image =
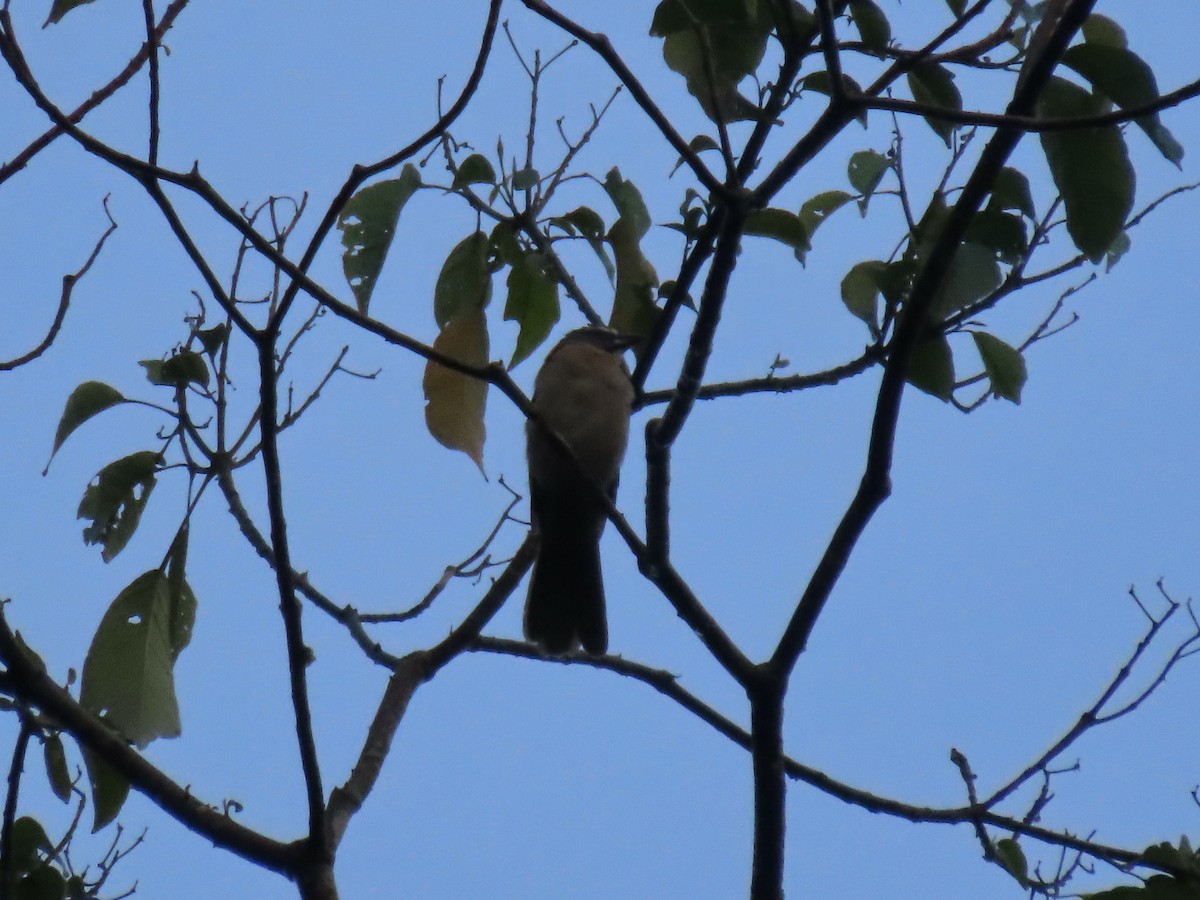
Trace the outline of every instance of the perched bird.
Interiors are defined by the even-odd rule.
[[[526,427],[532,521],[540,536],[540,549],[534,563],[524,617],[524,636],[551,654],[564,654],[581,646],[588,654],[601,655],[607,652],[608,636],[599,548],[606,517],[598,491],[615,499],[620,467],[625,453],[635,389],[621,354],[638,339],[595,325],[571,331],[551,350],[536,377],[532,404],[540,421],[528,420]],[[575,459],[570,458],[545,429],[561,437]]]

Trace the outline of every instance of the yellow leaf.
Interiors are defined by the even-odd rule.
[[[483,449],[486,435],[484,421],[488,382],[452,370],[431,361],[426,367],[423,384],[426,400],[425,417],[429,433],[444,446],[466,453],[483,472]],[[482,310],[476,310],[449,321],[442,329],[434,343],[434,348],[466,364],[483,367],[488,363],[489,345],[485,316]]]

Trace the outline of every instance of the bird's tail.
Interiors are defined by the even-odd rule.
[[[524,633],[527,640],[537,643],[548,653],[559,655],[569,652],[581,645],[588,654],[601,655],[607,652],[608,638],[603,584],[598,543],[556,540],[554,533],[543,533],[541,548],[533,569],[524,617]]]

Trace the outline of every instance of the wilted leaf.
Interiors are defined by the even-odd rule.
[[[360,312],[367,312],[375,283],[393,239],[400,212],[408,200],[421,185],[421,177],[416,167],[410,163],[405,165],[399,177],[363,188],[350,199],[338,216],[338,227],[342,232],[344,274],[355,296],[357,306]]]
[[[430,361],[426,366],[423,383],[426,402],[425,415],[428,431],[441,445],[466,453],[483,472],[483,450],[486,434],[484,422],[488,383],[452,370]],[[489,345],[485,315],[481,308],[448,322],[443,328],[434,343],[434,348],[464,363],[475,366],[484,366],[488,363]]]
[[[452,183],[452,188],[457,188],[472,184],[481,183],[496,184],[496,174],[494,168],[488,159],[480,153],[470,155],[459,164],[455,173]]]
[[[948,402],[951,398],[955,382],[954,365],[950,346],[944,335],[939,335],[917,344],[912,357],[907,375],[908,382],[920,390]]]
[[[181,728],[173,677],[173,666],[179,650],[172,645],[173,618],[195,610],[172,610],[168,576],[156,568],[139,576],[117,596],[101,621],[85,659],[81,678],[80,703],[141,749],[156,738],[179,736]]]
[[[958,111],[962,110],[962,98],[954,82],[953,73],[946,67],[939,64],[926,62],[919,64],[909,71],[907,77],[910,89],[916,102],[929,106],[933,106]],[[958,125],[935,115],[930,115],[925,117],[928,124],[945,142],[948,148],[951,144],[951,138]]]
[[[540,253],[528,252],[514,263],[507,280],[508,295],[504,312],[505,320],[519,322],[520,330],[509,368],[513,368],[545,340],[560,316],[560,308],[557,281],[546,271],[544,259]]]
[[[1040,137],[1054,181],[1064,201],[1068,231],[1077,247],[1094,262],[1098,262],[1120,236],[1134,200],[1135,175],[1122,134],[1116,125],[1043,132]],[[1070,118],[1093,115],[1103,111],[1103,103],[1086,90],[1064,79],[1052,77],[1045,87],[1038,106],[1038,116],[1045,118]]]
[[[155,473],[160,462],[160,455],[153,451],[139,451],[105,466],[87,487],[78,508],[77,517],[93,520],[84,530],[83,535],[85,544],[102,544],[102,560],[109,562],[124,548],[135,531],[155,483]]]
[[[88,381],[79,385],[68,397],[56,431],[50,461],[69,435],[84,422],[101,412],[125,401],[124,396],[118,391],[105,383],[97,381]]]
[[[435,287],[433,308],[435,321],[442,330],[453,320],[483,309],[489,301],[492,289],[491,274],[488,264],[489,239],[485,233],[477,230],[457,244],[450,252],[439,274]]]

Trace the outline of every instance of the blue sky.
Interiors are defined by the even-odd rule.
[[[1090,704],[1141,635],[1143,622],[1126,589],[1152,600],[1159,577],[1178,600],[1200,586],[1200,489],[1194,476],[1199,407],[1196,193],[1170,202],[1135,232],[1128,257],[1071,301],[1082,321],[1028,353],[1030,376],[1021,407],[993,402],[969,417],[913,390],[905,396],[891,497],[865,535],[794,674],[786,726],[788,752],[842,780],[913,803],[956,805],[965,799],[949,748],[966,752],[986,793],[1038,756]],[[643,685],[602,672],[477,655],[460,658],[415,697],[373,798],[348,832],[337,869],[344,897],[743,897],[751,859],[749,756]],[[160,560],[184,506],[183,479],[164,474],[136,540],[109,566],[80,541],[74,513],[85,483],[105,462],[150,445],[162,422],[146,409],[123,407],[85,426],[40,478],[64,399],[81,380],[103,379],[131,396],[154,397],[136,360],[162,355],[182,336],[202,283],[137,185],[62,140],[0,189],[5,359],[35,343],[52,314],[62,274],[77,269],[105,224],[99,201],[107,194],[120,228],[80,288],[58,343],[41,361],[0,381],[5,463],[0,469],[0,595],[14,599],[7,615],[59,676],[80,663],[104,608],[125,584]],[[200,170],[234,205],[309,191],[312,223],[353,164],[385,156],[432,120],[437,76],[457,91],[473,56],[482,4],[437,16],[392,4],[243,4],[224,0],[188,8],[171,34],[163,69],[163,164]],[[339,377],[283,443],[285,492],[295,564],[338,601],[368,611],[407,607],[481,540],[508,501],[497,475],[524,489],[521,416],[498,396],[488,403],[487,482],[465,456],[444,450],[424,432],[419,360],[324,317],[290,370],[301,393],[349,342],[348,366],[381,374],[372,382]],[[700,403],[676,451],[673,479],[675,565],[751,657],[768,653],[859,478],[878,375],[871,373],[832,389]],[[189,574],[201,604],[193,641],[176,668],[185,735],[151,745],[148,756],[208,801],[239,800],[242,821],[284,839],[300,835],[304,812],[274,584],[214,493],[195,519]],[[898,233],[894,205],[879,197],[866,220],[845,209],[823,227],[803,270],[779,246],[748,242],[739,261],[709,376],[713,380],[761,376],[777,353],[814,372],[858,354],[867,336],[838,300],[838,280],[853,261],[888,255]],[[1083,768],[1059,779],[1043,822],[1134,847],[1197,832],[1195,666],[1185,666],[1137,713],[1088,736],[1062,760]],[[793,785],[789,795],[788,888],[793,897],[1020,897],[1010,878],[983,863],[970,829],[889,821]],[[680,674],[686,686],[743,724],[744,700],[608,533],[604,546],[613,652]],[[214,849],[135,796],[121,821],[147,841],[113,876],[119,886],[137,877],[140,897],[295,896],[290,884]],[[140,38],[136,6],[100,0],[41,32],[41,8],[16,13],[28,54],[49,93],[70,107],[120,67]],[[345,779],[385,680],[335,625],[308,611],[313,706],[327,789]],[[428,190],[407,206],[371,311],[426,341],[436,335],[429,299],[442,257],[475,223],[462,203]],[[579,166],[600,176],[614,164],[643,188],[656,223],[671,221],[686,185],[671,153],[627,97],[620,97]],[[610,36],[688,136],[707,124],[646,33],[648,4],[562,4],[563,10]],[[1195,78],[1191,3],[1101,2],[1169,90]],[[476,102],[453,131],[482,152],[523,142],[528,87],[502,39]],[[576,134],[616,80],[580,47],[553,68],[542,92],[545,153],[558,154],[555,117]],[[1189,106],[1164,118],[1189,152],[1180,173],[1131,132],[1140,206],[1197,175],[1200,117]],[[876,113],[870,130],[849,129],[779,200],[794,207],[817,191],[843,186],[850,151],[887,148],[889,121]],[[379,635],[397,653],[435,641],[473,605],[483,586],[458,582],[422,622]],[[86,123],[121,149],[143,151],[145,86],[139,80]],[[1015,297],[993,327],[1016,341],[1080,274]],[[5,159],[45,126],[33,106],[0,79]],[[196,201],[173,194],[221,274],[229,272],[235,239]],[[922,122],[905,123],[910,174],[919,185],[937,180],[946,151]],[[936,32],[944,6],[883,3],[902,39]],[[554,51],[565,41],[513,3],[505,11],[519,46]],[[641,524],[641,412],[622,480],[621,508]],[[54,830],[68,820],[31,765],[22,797]],[[647,248],[663,278],[680,252],[671,231],[653,230]],[[340,297],[349,297],[332,240],[314,270]],[[492,622],[489,634],[518,636],[523,587]],[[583,254],[573,261],[589,296],[606,297],[604,272]],[[516,332],[492,302],[493,355],[508,357]],[[682,343],[670,344],[649,386],[670,386]],[[599,189],[580,180],[562,200],[608,209]],[[252,359],[244,354],[235,407],[252,407]],[[240,484],[260,522],[263,509],[252,466]],[[496,553],[509,552],[524,535],[518,527],[503,533]],[[513,370],[528,389],[541,354]],[[964,80],[967,104],[985,105],[990,95]],[[1027,139],[1017,157],[1036,171],[1037,144]],[[0,757],[15,732],[0,719]],[[1036,176],[1039,210],[1048,200],[1046,177]]]

